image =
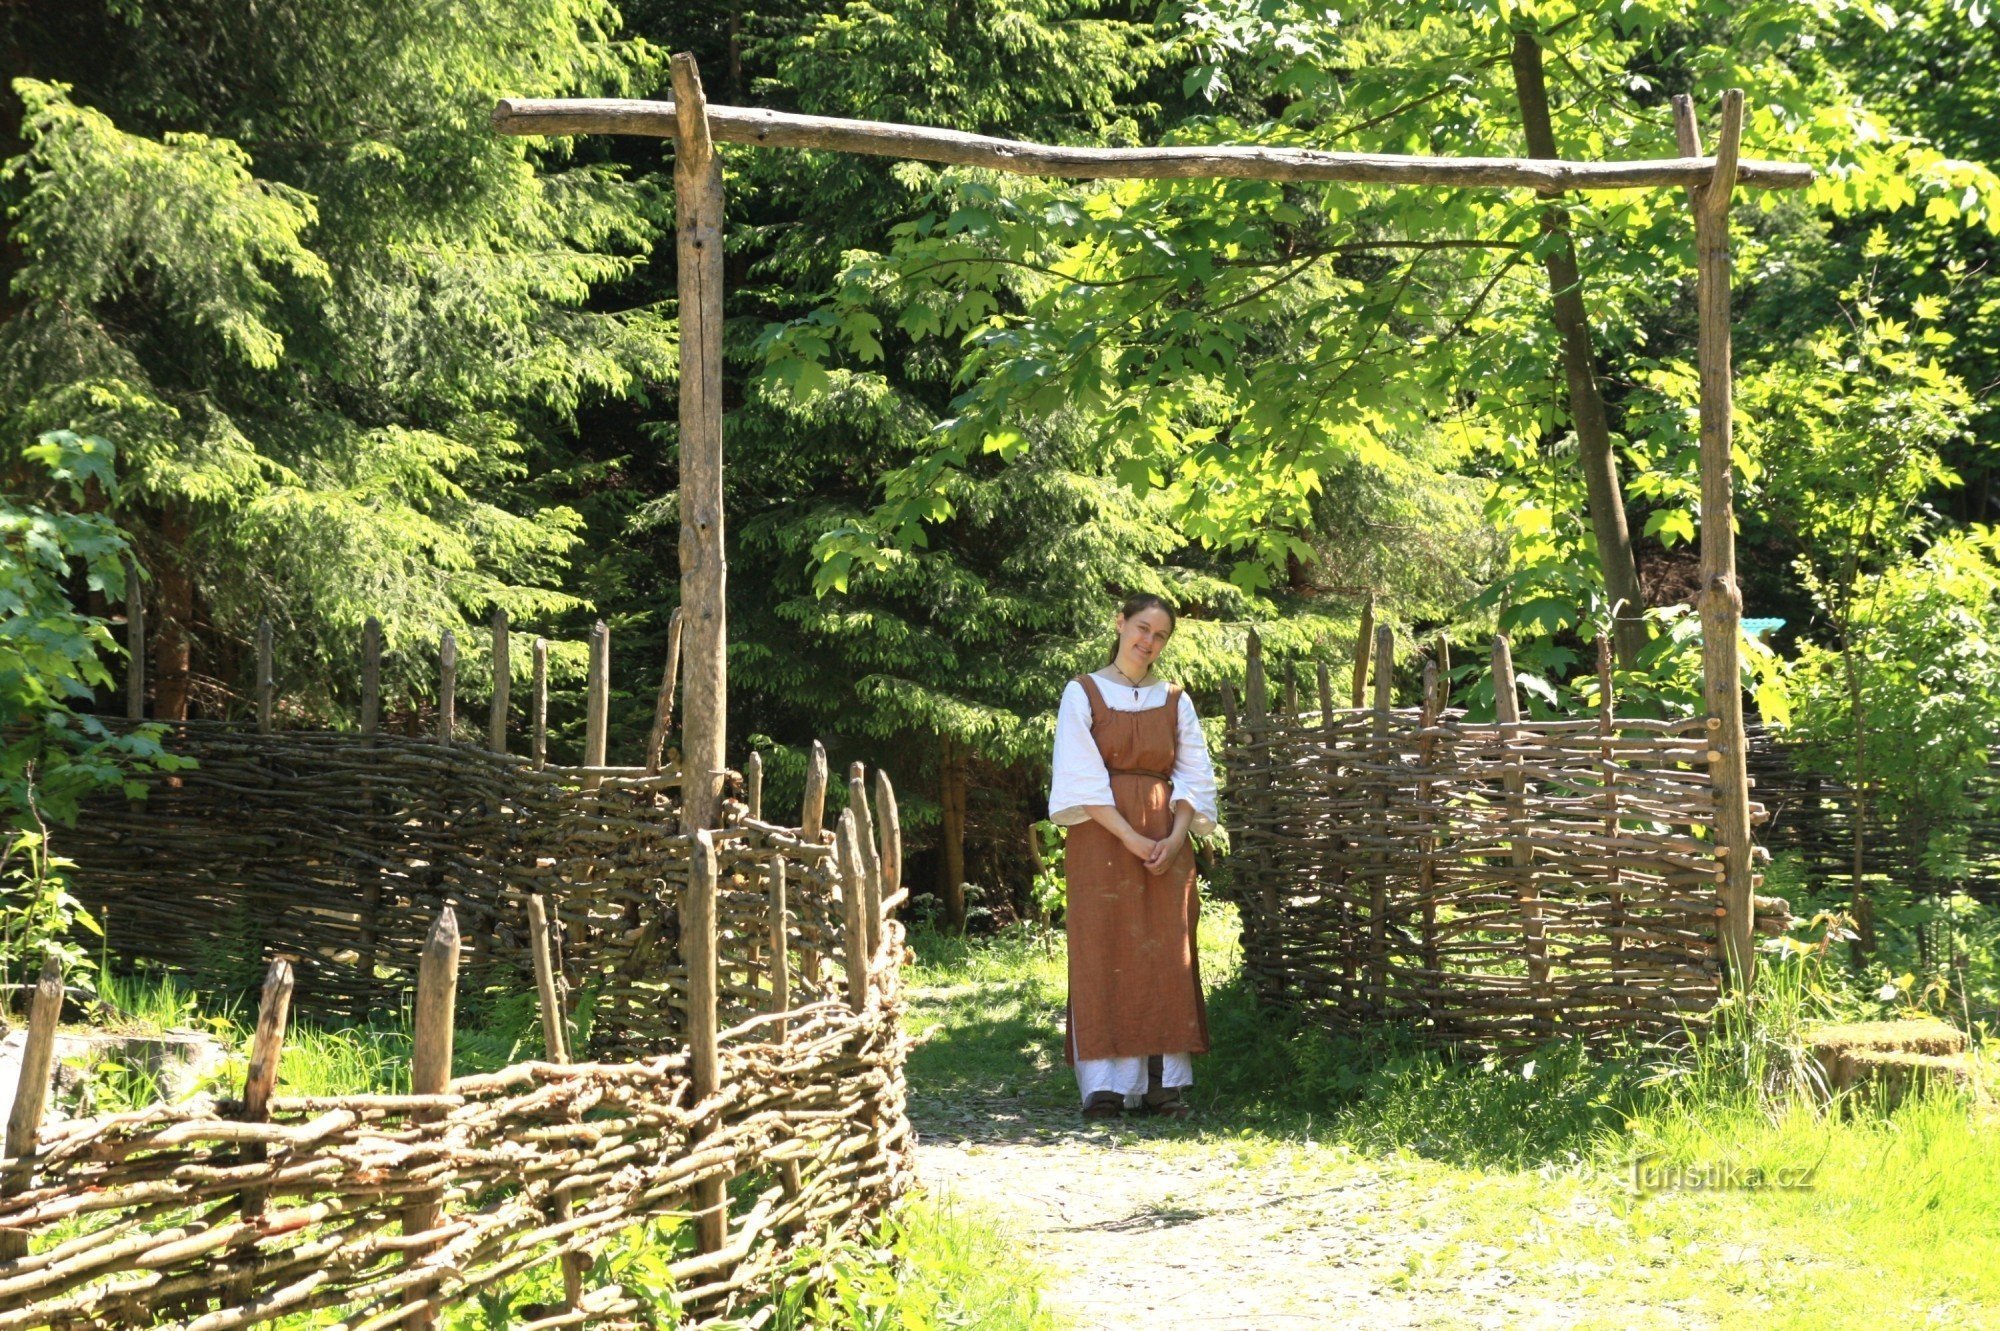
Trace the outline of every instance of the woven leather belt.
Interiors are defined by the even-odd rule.
[[[1171,784],[1172,778],[1171,774],[1141,769],[1107,769],[1108,774],[1112,776],[1143,776]]]

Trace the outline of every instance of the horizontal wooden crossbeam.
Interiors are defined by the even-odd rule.
[[[900,123],[833,118],[710,104],[705,108],[714,141],[769,147],[828,150],[981,167],[1036,177],[1173,179],[1224,178],[1287,181],[1337,181],[1397,185],[1514,187],[1550,191],[1705,186],[1715,174],[1715,157],[1591,163],[1509,158],[1454,158],[1351,153],[1246,145],[1216,145],[1118,148],[1048,145]],[[494,129],[508,135],[625,134],[675,138],[679,130],[673,102],[626,99],[504,100],[491,113]],[[1797,190],[1814,180],[1813,168],[1799,163],[1743,160],[1736,164],[1735,183],[1749,187]]]

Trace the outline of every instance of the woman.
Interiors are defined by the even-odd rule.
[[[1117,636],[1107,668],[1072,680],[1062,696],[1056,727],[1049,817],[1069,827],[1066,854],[1069,997],[1066,1057],[1075,1067],[1086,1118],[1114,1117],[1129,1107],[1180,1118],[1189,1111],[1182,1092],[1193,1083],[1191,1055],[1209,1051],[1206,1016],[1197,967],[1195,866],[1188,835],[1204,835],[1216,827],[1215,779],[1196,713],[1181,688],[1154,678],[1153,667],[1175,629],[1175,612],[1157,595],[1128,598],[1117,615]]]

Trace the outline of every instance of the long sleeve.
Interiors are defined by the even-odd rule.
[[[1176,757],[1172,778],[1171,802],[1176,805],[1184,801],[1194,810],[1194,816],[1189,829],[1193,835],[1208,835],[1216,829],[1218,817],[1216,780],[1205,737],[1191,700],[1184,693],[1180,700]]]
[[[1062,825],[1075,825],[1089,820],[1085,806],[1115,804],[1109,774],[1092,732],[1090,703],[1082,687],[1072,679],[1061,698],[1056,725],[1049,806],[1051,820]]]

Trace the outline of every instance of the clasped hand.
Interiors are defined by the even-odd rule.
[[[1185,832],[1171,833],[1166,837],[1155,840],[1134,832],[1124,843],[1129,850],[1143,862],[1149,873],[1156,875],[1164,874],[1186,840]]]

